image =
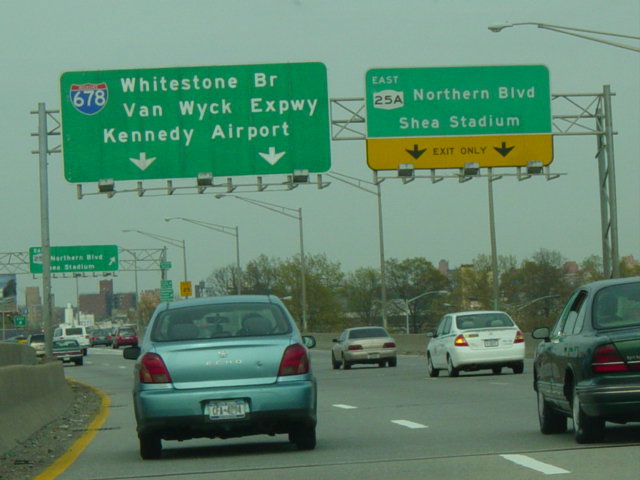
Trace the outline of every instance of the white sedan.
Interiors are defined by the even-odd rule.
[[[491,369],[495,375],[501,373],[503,367],[511,368],[515,374],[523,373],[525,349],[524,337],[521,331],[508,314],[500,311],[468,311],[447,314],[443,317],[435,333],[428,334],[431,338],[427,347],[427,360],[428,372],[431,377],[437,377],[440,370],[446,369],[450,377],[458,376],[460,370],[469,371]]]

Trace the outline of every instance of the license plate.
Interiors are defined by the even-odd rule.
[[[485,339],[484,342],[484,346],[487,347],[497,347],[499,344],[499,339]]]
[[[371,353],[369,354],[368,355],[368,359],[376,359],[380,358],[380,354],[378,353]]]
[[[227,401],[213,401],[208,403],[208,415],[211,420],[232,419],[245,417],[247,412],[247,403],[243,400],[231,400]]]

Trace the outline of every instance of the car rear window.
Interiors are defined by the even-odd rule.
[[[45,340],[44,334],[35,334],[30,336],[30,342],[34,343],[38,342],[44,342]]]
[[[203,339],[217,339],[221,338],[278,335],[291,333],[291,326],[284,312],[278,305],[261,303],[240,303],[236,304],[223,304],[201,305],[168,310],[161,312],[157,317],[152,328],[151,339],[158,342]]]
[[[363,328],[359,329],[350,331],[349,335],[349,339],[377,338],[386,337],[390,336],[385,330],[381,328]]]
[[[80,327],[76,328],[67,328],[65,332],[65,335],[83,335],[83,329]]]
[[[456,327],[460,330],[484,328],[514,327],[514,323],[510,317],[506,314],[501,312],[497,312],[491,313],[465,315],[456,316]]]
[[[119,334],[122,335],[135,335],[135,330],[132,328],[123,328],[119,330]]]
[[[593,309],[594,326],[599,329],[633,327],[640,326],[640,282],[635,282],[607,287],[598,292],[594,298]]]

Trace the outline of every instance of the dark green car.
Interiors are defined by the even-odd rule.
[[[583,285],[575,290],[553,328],[538,328],[533,331],[533,337],[542,340],[536,350],[534,360],[534,388],[537,393],[539,422],[542,433],[547,434],[564,432],[567,428],[567,418],[573,418],[575,438],[578,443],[588,443],[602,441],[605,433],[605,422],[623,423],[640,421],[640,276],[630,278],[606,280]]]

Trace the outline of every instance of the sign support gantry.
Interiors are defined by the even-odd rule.
[[[602,93],[565,93],[551,94],[551,100],[556,113],[552,115],[552,137],[590,135],[596,137],[596,156],[598,165],[601,218],[601,233],[603,269],[606,278],[618,278],[620,274],[618,240],[617,201],[615,175],[615,158],[613,144],[613,136],[618,133],[613,130],[611,97],[615,95],[610,89],[610,85],[604,85]],[[365,98],[330,98],[331,126],[332,140],[367,140],[365,105]],[[420,170],[404,170],[399,168],[394,174],[390,172],[381,175],[377,170],[373,172],[374,183],[379,183],[386,179],[399,179],[406,183],[416,178],[426,178],[436,183],[445,178],[456,178],[460,181],[465,181],[476,176],[481,176],[480,171],[472,172],[466,169],[460,169],[457,173],[443,174],[441,169],[423,169],[424,174],[419,174]],[[518,166],[515,174],[500,173],[503,175],[515,175],[520,181],[534,175],[544,175],[548,181],[560,175],[549,172],[549,167],[545,166],[537,171],[528,169],[525,175]]]

